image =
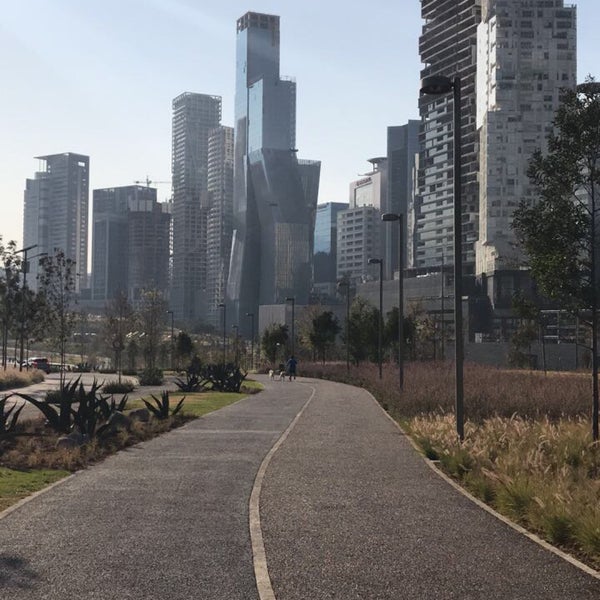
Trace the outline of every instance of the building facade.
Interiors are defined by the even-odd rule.
[[[387,159],[388,181],[387,203],[381,208],[383,213],[403,214],[403,227],[402,231],[403,249],[403,267],[412,266],[411,262],[415,254],[416,240],[415,216],[414,212],[416,191],[414,184],[414,177],[419,149],[419,134],[420,122],[416,120],[410,120],[407,124],[400,126],[392,126],[387,128]],[[399,268],[398,247],[399,226],[391,224],[384,227],[384,271],[386,279],[391,279]]]
[[[225,301],[230,258],[233,226],[233,170],[234,132],[233,128],[221,126],[210,133],[208,151],[208,187],[209,207],[207,226],[207,314],[209,325],[218,326],[220,314],[218,305]]]
[[[520,1],[514,0],[496,1],[484,0],[482,18],[477,34],[477,127],[479,135],[480,165],[479,240],[476,247],[476,274],[491,277],[499,270],[519,270],[525,261],[517,245],[512,226],[512,215],[521,200],[532,199],[533,192],[527,176],[528,163],[535,149],[545,149],[547,136],[552,130],[552,122],[560,101],[561,88],[575,88],[576,82],[576,6],[565,6],[562,0],[549,3],[541,0]]]
[[[462,205],[463,237],[462,242],[464,273],[473,273],[475,266],[475,244],[478,234],[479,191],[478,180],[479,167],[478,134],[476,127],[476,104],[475,100],[477,27],[481,21],[481,0],[421,0],[421,12],[424,23],[419,42],[419,51],[422,63],[421,78],[436,75],[461,78],[461,113]],[[448,262],[453,262],[453,180],[453,99],[451,93],[439,96],[420,95],[419,110],[422,122],[419,140],[420,149],[418,181],[418,203],[415,208],[416,226],[416,246],[415,267],[438,267],[444,254]]]
[[[295,297],[298,303],[306,303],[310,292],[314,223],[320,171],[320,162],[298,160],[295,135],[296,121],[296,82],[280,77],[280,22],[278,16],[249,12],[237,20],[234,176],[234,225],[227,293],[227,303],[234,321],[246,335],[250,332],[245,313],[258,314],[258,305],[284,303],[286,297]]]
[[[190,324],[206,318],[207,302],[207,228],[209,207],[208,188],[208,145],[211,132],[221,124],[221,97],[187,92],[173,99],[172,138],[173,231],[172,287],[170,303],[176,318]]]
[[[72,153],[64,153],[37,157],[40,162],[40,166],[33,179],[27,179],[24,195],[24,228],[23,233],[24,247],[37,246],[30,251],[30,256],[42,254],[53,255],[57,249],[62,250],[67,258],[76,262],[76,269],[87,274],[88,247],[89,165],[89,156]],[[28,280],[28,286],[33,289],[37,289],[38,260],[31,262],[31,276]],[[82,285],[79,278],[75,278],[76,291],[79,292]]]
[[[349,203],[341,203],[329,202],[329,203],[318,205],[316,213],[314,237],[313,268],[313,280],[315,285],[335,282],[337,274],[336,272],[337,254],[337,217],[339,212],[348,209]]]
[[[125,293],[130,301],[137,303],[144,289],[156,289],[166,294],[169,286],[170,226],[171,219],[169,203],[157,203],[157,189],[138,185],[94,190],[93,195],[92,281],[92,302],[113,300],[119,293]]]

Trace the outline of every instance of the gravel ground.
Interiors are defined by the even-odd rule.
[[[315,381],[318,393],[270,464],[260,500],[266,555],[277,600],[362,599],[511,599],[599,600],[600,582],[525,538],[469,501],[430,470],[402,434],[364,391],[339,384]]]

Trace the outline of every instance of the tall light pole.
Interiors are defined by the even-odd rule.
[[[454,133],[454,271],[454,306],[455,328],[455,405],[457,433],[460,440],[464,440],[464,400],[463,377],[464,350],[463,341],[462,288],[462,213],[461,190],[461,79],[458,75],[453,79],[438,75],[424,78],[421,83],[421,93],[427,95],[442,95],[453,91]]]
[[[291,356],[295,356],[295,297],[286,297],[285,299],[286,303],[291,302],[292,311],[291,334]]]
[[[383,309],[383,259],[379,258],[370,258],[367,264],[379,264],[379,312],[378,335],[378,355],[379,377],[382,380],[382,331]]]
[[[350,370],[349,347],[349,335],[350,313],[350,286],[349,282],[344,280],[338,283],[338,288],[345,287],[346,289],[346,361],[347,373],[349,374]]]
[[[247,312],[246,315],[247,317],[251,317],[251,367],[254,371],[254,330],[255,332],[254,325],[254,313]]]
[[[222,361],[225,366],[226,360],[226,304],[224,303],[217,304],[219,309],[220,307],[223,311],[223,336],[222,357]]]
[[[172,310],[167,310],[165,313],[170,314],[171,320],[171,369],[175,368],[174,367],[174,314]]]
[[[26,310],[26,292],[27,286],[26,281],[28,269],[28,264],[27,255],[28,251],[37,247],[39,245],[35,244],[16,251],[16,253],[23,253],[23,261],[22,265],[23,277],[22,298],[21,309],[21,321],[20,342],[19,365],[19,371],[22,371],[23,367],[24,351],[24,334]]]
[[[404,381],[404,360],[403,353],[404,333],[403,329],[404,313],[404,256],[403,250],[404,242],[404,221],[403,214],[385,213],[381,217],[382,221],[388,222],[397,221],[399,230],[398,239],[398,245],[399,285],[398,294],[399,298],[398,321],[398,356],[399,378],[399,385],[401,391],[403,389]]]
[[[239,363],[238,345],[239,331],[239,325],[235,324],[231,326],[234,333],[234,360],[236,365],[240,364]]]

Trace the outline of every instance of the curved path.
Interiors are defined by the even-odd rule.
[[[0,599],[149,599],[258,600],[249,527],[249,503],[253,488],[260,493],[260,522],[270,584],[277,600],[478,598],[587,600],[600,598],[600,582],[520,535],[473,504],[432,472],[366,392],[335,383],[300,380],[293,382],[266,382],[266,390],[163,436],[114,456],[0,517]],[[286,429],[287,436],[275,452],[268,454]]]

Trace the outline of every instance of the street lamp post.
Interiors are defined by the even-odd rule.
[[[254,313],[247,312],[246,315],[247,317],[251,317],[251,367],[254,371]]]
[[[22,371],[23,367],[24,351],[24,334],[26,310],[26,290],[27,288],[26,281],[28,269],[28,264],[27,255],[28,251],[37,247],[39,245],[35,244],[16,251],[16,253],[23,253],[23,261],[22,265],[23,277],[22,298],[21,307],[21,322],[20,341],[19,364],[19,371]]]
[[[234,333],[234,357],[235,365],[239,364],[238,344],[239,326],[235,324],[231,326]]]
[[[378,356],[379,378],[382,379],[382,331],[383,309],[383,259],[377,258],[370,258],[367,264],[379,264],[379,312],[378,335]]]
[[[168,310],[166,314],[170,314],[171,318],[171,368],[173,371],[174,365],[174,314],[172,310]]]
[[[349,347],[349,339],[350,309],[350,285],[348,281],[340,281],[338,284],[338,288],[345,287],[346,289],[346,361],[347,373],[349,374],[350,370]]]
[[[291,356],[295,356],[295,297],[286,297],[285,300],[287,302],[291,302],[292,311],[291,332]]]
[[[428,95],[437,95],[446,94],[453,90],[454,134],[454,302],[455,332],[455,404],[457,433],[460,440],[464,440],[464,401],[463,378],[464,347],[463,342],[462,289],[462,213],[461,190],[461,79],[458,75],[452,79],[440,75],[425,77],[421,83],[421,93]]]
[[[381,218],[386,222],[397,221],[399,230],[398,239],[398,243],[399,287],[398,291],[399,297],[398,322],[398,356],[399,378],[399,386],[402,391],[404,382],[404,360],[403,353],[404,333],[403,329],[404,313],[404,274],[403,270],[404,264],[403,252],[404,240],[404,221],[403,214],[388,213],[384,213]]]
[[[224,303],[217,304],[219,309],[220,307],[223,311],[223,335],[222,356],[222,361],[225,366],[226,360],[226,304]]]

